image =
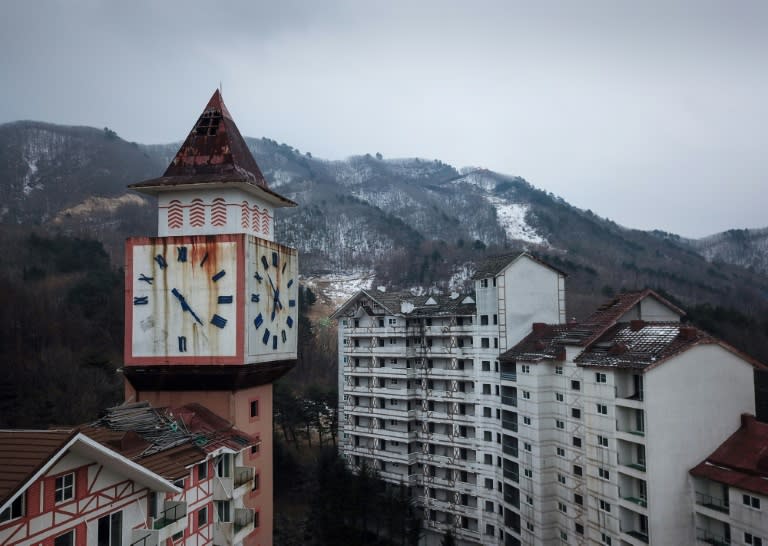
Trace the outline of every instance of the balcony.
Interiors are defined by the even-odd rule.
[[[214,544],[236,544],[242,542],[254,529],[254,510],[243,508],[235,508],[234,521],[228,522],[217,522],[214,526]]]
[[[626,501],[633,503],[644,508],[647,508],[647,499],[642,497],[630,496],[622,496],[621,498]]]
[[[516,421],[506,419],[502,419],[502,428],[506,430],[511,430],[509,431],[517,432],[518,430],[518,425]]]
[[[502,371],[501,374],[501,380],[510,381],[516,381],[517,377],[517,376],[516,372],[508,372]]]
[[[701,528],[697,528],[696,533],[697,541],[716,546],[726,546],[731,544],[731,539],[723,535],[718,534],[706,529]]]
[[[622,532],[631,537],[644,543],[649,544],[649,538],[647,532],[643,532],[638,530],[622,530]]]
[[[501,397],[502,401],[502,404],[511,406],[516,407],[517,407],[518,403],[517,401],[517,397],[509,396],[503,396]]]
[[[164,509],[153,521],[150,529],[132,529],[131,546],[158,546],[174,535],[185,530],[188,524],[187,513],[187,503],[179,501],[165,501],[164,505]]]
[[[728,499],[724,499],[712,496],[713,495],[697,492],[695,494],[696,504],[714,510],[724,513],[729,513],[729,504]]]

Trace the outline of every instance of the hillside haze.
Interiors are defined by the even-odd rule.
[[[753,236],[722,235],[692,242],[670,234],[627,229],[535,187],[519,177],[505,175],[485,169],[457,169],[438,160],[382,158],[379,154],[352,157],[341,161],[322,160],[266,138],[245,139],[272,188],[298,202],[299,208],[279,211],[276,239],[299,248],[303,275],[349,272],[376,272],[376,283],[398,288],[419,285],[448,289],[465,284],[473,262],[492,252],[530,249],[569,273],[569,314],[579,316],[598,300],[623,289],[652,286],[688,305],[703,303],[732,306],[754,317],[766,310],[766,229]],[[71,235],[95,237],[103,241],[115,263],[121,263],[124,237],[156,233],[154,201],[125,190],[130,183],[160,175],[178,149],[178,144],[148,145],[126,142],[107,128],[70,127],[34,122],[17,122],[0,125],[0,183],[3,197],[0,206],[0,222],[7,224],[35,224]]]

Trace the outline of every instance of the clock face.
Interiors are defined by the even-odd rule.
[[[248,357],[251,362],[296,358],[297,323],[298,309],[298,292],[297,259],[295,250],[275,243],[254,237],[249,237],[248,257],[249,267],[246,283],[247,295]]]
[[[240,236],[229,237],[225,236],[211,237],[190,237],[143,238],[129,240],[127,269],[129,292],[126,299],[127,313],[126,363],[131,364],[166,362],[184,364],[210,363],[215,364],[242,363],[243,341],[242,325],[244,260],[244,238]]]

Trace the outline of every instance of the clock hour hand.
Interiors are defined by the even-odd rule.
[[[203,325],[203,323],[199,317],[195,313],[191,308],[182,294],[174,287],[171,292],[179,301],[183,311],[188,312],[192,315],[195,320],[201,325]]]
[[[268,276],[269,281],[272,288],[273,292],[274,307],[278,308],[282,310],[283,306],[280,300],[279,295],[279,291],[275,286],[269,274],[267,274]],[[274,315],[274,311],[273,309],[273,313]]]

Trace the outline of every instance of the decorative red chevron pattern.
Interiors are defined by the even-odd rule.
[[[258,207],[254,205],[252,211],[252,221],[253,231],[257,233],[260,231],[261,219],[261,214]]]
[[[226,226],[227,221],[227,207],[224,198],[214,198],[211,211],[211,224],[216,227]]]
[[[202,200],[198,198],[193,200],[190,209],[190,225],[193,227],[202,227],[205,223],[205,208]]]
[[[250,229],[250,213],[249,206],[247,201],[243,201],[241,205],[241,227],[245,229]]]
[[[167,220],[169,229],[180,229],[183,225],[183,208],[179,200],[172,200],[169,205],[168,210]]]
[[[272,217],[269,215],[269,211],[265,208],[262,213],[261,223],[263,235],[269,235]]]

